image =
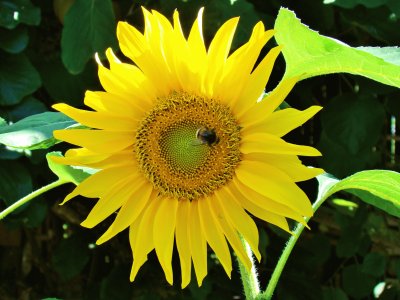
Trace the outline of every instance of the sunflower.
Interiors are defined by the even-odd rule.
[[[144,34],[125,22],[118,22],[117,34],[121,50],[134,64],[120,62],[111,49],[105,51],[110,67],[104,67],[98,58],[100,81],[105,91],[87,91],[83,102],[93,110],[80,110],[65,104],[55,104],[54,108],[92,129],[71,129],[54,131],[54,137],[80,147],[66,151],[65,157],[55,158],[56,162],[68,165],[90,167],[99,170],[79,184],[65,199],[63,203],[78,195],[99,199],[81,226],[92,228],[116,212],[115,220],[96,243],[102,244],[128,227],[133,259],[130,280],[134,279],[150,252],[154,249],[168,282],[173,283],[172,256],[175,242],[179,254],[183,288],[190,282],[192,261],[199,286],[207,273],[207,244],[212,248],[229,277],[232,267],[229,244],[246,269],[252,268],[241,239],[247,241],[256,257],[260,259],[258,247],[258,230],[250,214],[290,232],[286,218],[302,222],[313,213],[308,197],[296,184],[322,173],[321,169],[305,167],[297,156],[318,156],[321,152],[311,147],[287,143],[281,137],[309,119],[321,109],[317,105],[302,111],[291,108],[276,111],[296,82],[296,78],[285,80],[261,101],[257,101],[263,92],[281,47],[275,47],[254,67],[263,47],[273,35],[273,30],[266,31],[262,22],[256,24],[247,43],[230,54],[231,44],[239,19],[234,17],[219,27],[207,50],[202,35],[202,8],[186,39],[176,11],[172,23],[160,13],[143,9],[145,24]]]

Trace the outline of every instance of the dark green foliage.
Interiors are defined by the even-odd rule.
[[[30,0],[2,0],[0,3],[0,26],[9,29],[13,29],[20,24],[39,25],[41,18],[41,14],[39,8],[32,4]]]
[[[102,56],[107,47],[113,46],[113,48],[117,48],[117,44],[115,34],[115,19],[110,0],[76,0],[66,14],[64,21],[64,27],[61,40],[61,54],[62,60],[67,69],[73,74],[80,74],[84,69],[86,62],[97,52]]]
[[[337,39],[395,65],[399,65],[400,25],[400,0],[308,0],[297,1],[227,0],[140,0],[74,0],[69,10],[64,13],[63,25],[55,14],[52,1],[28,0],[0,0],[0,210],[32,191],[55,180],[55,176],[48,168],[45,149],[64,152],[68,146],[57,144],[51,133],[55,129],[76,125],[74,121],[58,113],[51,112],[51,105],[60,101],[82,108],[85,90],[101,90],[93,57],[96,51],[102,59],[106,48],[112,47],[123,62],[128,60],[119,52],[115,31],[117,21],[127,21],[143,31],[143,18],[140,6],[158,10],[171,19],[174,9],[178,8],[186,36],[200,7],[204,6],[204,37],[208,45],[218,27],[229,18],[240,15],[239,25],[233,44],[236,48],[246,41],[256,23],[261,19],[268,28],[272,28],[280,6],[293,10],[302,23],[324,35]],[[191,285],[181,291],[178,254],[174,253],[174,286],[169,286],[153,252],[133,283],[128,282],[132,257],[127,234],[123,232],[102,246],[94,246],[95,240],[108,228],[113,216],[90,231],[79,227],[95,202],[90,199],[78,198],[63,206],[58,205],[75,186],[70,184],[52,191],[19,209],[0,223],[0,299],[236,299],[242,297],[242,288],[236,264],[230,281],[219,263],[209,255],[209,273],[199,289],[193,274]],[[312,219],[308,230],[303,233],[278,284],[275,299],[293,300],[336,300],[373,299],[374,287],[383,281],[386,285],[380,299],[400,299],[400,254],[398,176],[393,173],[376,184],[374,193],[350,186],[337,194],[338,198],[355,202],[359,206],[352,208],[333,204],[328,200]],[[286,141],[316,146],[323,154],[322,158],[305,160],[306,164],[321,167],[338,178],[350,176],[355,172],[373,168],[400,171],[399,154],[400,91],[394,87],[349,74],[332,74],[309,79],[299,82],[285,101],[293,108],[304,109],[311,105],[320,105],[325,108],[314,119],[285,137]],[[260,252],[264,255],[258,266],[261,284],[264,289],[289,234],[258,221],[260,231]],[[49,165],[57,175],[72,182],[79,182],[88,176],[87,170]],[[285,71],[285,61],[281,58],[277,62],[266,91],[273,90]],[[304,183],[304,189],[312,200],[316,197],[316,181]],[[389,202],[381,202],[382,186],[391,197]],[[314,49],[312,44],[305,43],[306,48]],[[266,47],[275,46],[271,40]]]
[[[5,106],[18,104],[22,99],[24,97],[32,93],[41,86],[41,81],[38,73],[24,54],[20,54],[12,55],[4,53],[0,53],[0,58],[2,62],[0,66],[0,105]]]
[[[32,183],[29,172],[26,167],[22,164],[16,161],[0,161],[0,176],[2,179],[0,182],[0,196],[8,206],[24,196],[32,192]]]
[[[66,280],[70,279],[80,273],[88,262],[89,258],[90,251],[88,247],[88,243],[82,235],[73,235],[62,240],[60,242],[54,250],[51,258],[51,262],[55,270],[59,275],[61,279]]]

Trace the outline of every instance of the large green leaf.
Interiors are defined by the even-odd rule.
[[[41,82],[40,77],[37,71],[31,64],[27,57],[23,54],[13,55],[2,53],[0,53],[0,105],[14,105],[20,102],[22,98],[32,93],[41,86]]]
[[[279,12],[275,25],[276,32],[275,37],[278,44],[284,46],[282,51],[286,62],[286,68],[285,77],[291,77],[300,76],[300,80],[320,75],[343,72],[364,76],[369,78],[391,86],[400,87],[400,66],[394,64],[387,60],[381,58],[384,52],[393,53],[393,47],[379,49],[379,57],[371,53],[371,49],[361,49],[353,48],[337,40],[323,36],[303,25],[290,10],[282,8]]]
[[[395,65],[400,66],[400,48],[396,46],[397,47],[357,47],[357,49],[364,51],[382,59],[387,62]]]
[[[53,130],[66,128],[76,124],[76,122],[63,114],[54,112],[46,112],[25,118],[9,126],[4,126],[0,128],[0,143],[10,147],[28,149],[32,150],[35,149],[46,149],[55,144],[56,142],[53,136]]]
[[[115,20],[111,0],[76,0],[65,16],[61,42],[62,56],[62,60],[68,70],[73,74],[78,74],[83,70],[88,60],[93,57],[95,52],[99,52],[101,56],[107,47],[117,48],[117,44],[115,34]]]
[[[400,173],[387,170],[370,170],[359,172],[340,181],[334,179],[334,178],[323,176],[317,176],[320,183],[320,194],[324,200],[338,191],[346,191],[356,195],[363,201],[379,208],[392,215],[400,218]]]

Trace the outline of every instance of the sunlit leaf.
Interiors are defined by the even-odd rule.
[[[382,59],[387,62],[395,65],[400,66],[400,48],[398,47],[357,47],[357,49],[364,51]]]
[[[46,112],[28,117],[9,126],[4,126],[0,128],[0,143],[13,148],[36,149],[46,149],[55,144],[56,142],[53,136],[53,130],[66,128],[76,124],[76,122],[63,114],[54,112]]]
[[[370,170],[359,172],[340,181],[334,179],[326,176],[318,176],[321,191],[320,194],[325,199],[337,192],[342,191],[346,191],[356,195],[362,200],[367,203],[381,209],[390,214],[397,217],[400,217],[400,173],[387,170]]]
[[[353,209],[358,207],[358,204],[354,202],[343,199],[336,198],[331,201],[336,205],[342,207],[348,208],[349,209]]]
[[[49,167],[53,173],[57,175],[62,181],[74,183],[76,185],[77,185],[93,173],[93,170],[86,168],[78,168],[66,165],[59,164],[53,161],[51,157],[64,157],[60,152],[49,152],[46,156]]]
[[[286,62],[286,68],[285,77],[292,77],[299,76],[304,79],[320,75],[342,72],[364,76],[388,85],[400,87],[400,66],[389,62],[381,58],[383,52],[387,51],[392,54],[393,48],[381,48],[379,57],[363,50],[351,47],[337,40],[321,35],[305,26],[296,17],[294,13],[287,9],[281,8],[275,23],[275,28],[276,32],[275,37],[278,44],[284,46],[282,51]]]

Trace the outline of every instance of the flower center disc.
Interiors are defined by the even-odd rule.
[[[240,141],[240,128],[237,123],[229,108],[217,101],[182,92],[174,92],[164,98],[157,99],[157,103],[141,122],[136,135],[135,149],[139,165],[145,175],[153,184],[160,194],[175,198],[192,200],[210,194],[233,178],[235,169],[240,161],[239,145]],[[203,135],[198,133],[203,131]]]

